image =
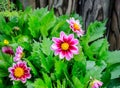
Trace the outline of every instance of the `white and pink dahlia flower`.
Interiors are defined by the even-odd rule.
[[[14,59],[15,62],[20,61],[23,55],[23,48],[20,46],[18,46],[18,49],[17,47]]]
[[[91,82],[90,86],[91,84],[91,88],[99,88],[104,84],[102,82],[98,80],[93,80],[95,81]]]
[[[9,78],[10,76],[11,80],[19,81],[23,81],[21,82],[24,83],[26,82],[26,79],[30,79],[31,78],[30,69],[31,68],[27,67],[26,62],[22,61],[24,62],[20,61],[15,64],[13,64],[13,66],[8,68],[8,70],[10,73]]]
[[[72,28],[72,31],[76,33],[78,36],[78,37],[83,36],[84,32],[82,29],[82,25],[80,24],[79,20],[75,20],[74,18],[70,18],[69,20],[65,20],[69,23],[71,30]]]
[[[75,46],[79,43],[77,39],[74,39],[74,35],[72,34],[68,35],[68,36],[63,32],[60,33],[60,38],[54,38],[56,37],[52,38],[53,43],[54,42],[51,47],[52,50],[54,50],[54,54],[57,55],[59,55],[60,60],[61,59],[66,58],[66,60],[71,60],[72,57],[73,59],[73,54],[78,54],[79,52],[79,50],[77,46]]]

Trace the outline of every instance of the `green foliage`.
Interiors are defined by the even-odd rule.
[[[51,51],[50,46],[51,48],[52,41],[48,38],[46,38],[44,37],[41,44],[41,49],[44,54],[48,56],[50,55]]]
[[[32,10],[31,8],[28,8],[24,11],[8,11],[0,12],[0,48],[4,47],[2,46],[11,46],[13,49],[15,53],[17,46],[22,46],[24,49],[24,56],[22,60],[27,62],[27,66],[31,68],[31,72],[32,77],[24,84],[18,81],[14,81],[13,84],[8,77],[9,75],[8,68],[11,67],[14,62],[13,61],[14,56],[11,56],[4,53],[0,52],[0,88],[4,87],[5,88],[90,88],[90,83],[95,79],[100,80],[104,83],[103,88],[119,88],[119,83],[116,83],[120,77],[120,51],[110,51],[108,50],[109,46],[107,39],[104,35],[106,22],[100,22],[96,21],[90,24],[86,32],[82,37],[78,38],[76,34],[74,33],[74,37],[79,40],[79,44],[77,45],[79,49],[79,54],[75,55],[74,56],[71,61],[66,61],[65,59],[61,60],[59,57],[54,55],[52,49],[51,51],[52,39],[54,37],[59,37],[60,32],[63,31],[68,35],[73,32],[69,27],[69,24],[65,21],[71,17],[65,15],[57,17],[55,17],[53,9],[49,11],[48,12],[48,8],[44,8]],[[77,14],[72,14],[71,16],[79,20],[83,25],[82,18]],[[6,45],[2,42],[6,39],[10,42]]]
[[[42,79],[39,78],[35,80],[34,85],[33,83],[34,88],[47,88],[47,84],[46,86],[44,82]]]
[[[108,52],[108,57],[106,58],[106,62],[110,65],[117,64],[115,63],[120,63],[120,51],[113,51],[115,52],[112,51],[110,52]]]

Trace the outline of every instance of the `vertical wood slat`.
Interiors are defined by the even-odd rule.
[[[111,24],[107,26],[111,26],[109,28],[109,33],[108,38],[110,45],[110,50],[117,50],[115,49],[119,50],[120,48],[120,0],[116,0],[111,2],[114,2],[111,14],[110,23]]]

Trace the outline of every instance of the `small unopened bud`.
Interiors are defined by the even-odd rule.
[[[96,80],[93,80],[90,84],[91,88],[100,88],[103,84],[104,83],[100,81],[95,79]]]

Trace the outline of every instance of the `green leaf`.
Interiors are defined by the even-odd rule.
[[[86,67],[84,62],[78,61],[76,63],[75,61],[72,69],[72,75],[78,77],[78,78],[82,78],[84,75],[86,71]]]
[[[120,78],[120,65],[117,65],[116,67],[115,65],[111,71],[111,79]]]
[[[108,58],[106,58],[106,62],[110,65],[118,63],[120,63],[120,51],[109,51],[108,54]]]
[[[73,76],[72,78],[74,85],[75,88],[84,88],[84,86],[77,77]]]
[[[54,88],[66,88],[66,80],[63,79],[61,84],[60,80],[57,80],[57,87]]]
[[[91,69],[87,70],[87,73],[84,79],[84,82],[88,82],[90,79],[90,77],[97,79],[100,79],[102,75],[103,70],[105,69],[107,65],[106,64],[104,61],[98,61],[98,62],[94,67],[93,65],[93,69],[92,67]]]
[[[34,88],[49,88],[47,86],[42,79],[39,78],[35,80],[34,85],[33,83]]]
[[[26,88],[35,88],[33,86],[33,82],[27,80],[26,86],[28,87]]]
[[[23,84],[19,81],[14,81],[14,85],[13,83],[12,88],[24,88],[26,86],[22,85]]]
[[[119,83],[120,78],[116,79],[111,80],[111,81],[108,86],[107,88],[120,88],[120,81]]]
[[[57,78],[58,79],[62,78],[63,73],[63,69],[67,66],[65,65],[66,64],[61,61],[56,61],[55,64],[55,74]],[[63,67],[64,67],[64,68],[63,68]]]
[[[35,9],[32,14],[33,15],[39,17],[40,21],[48,12],[48,8],[46,7],[47,8]]]
[[[87,62],[86,66],[87,64],[86,69],[88,70],[92,69],[95,65],[95,61],[87,61]]]
[[[0,32],[6,34],[6,35],[10,35],[10,33],[12,30],[12,28],[8,25],[7,24],[3,16],[0,15]]]
[[[0,77],[5,77],[9,75],[8,70],[8,69],[12,64],[12,57],[11,57],[8,55],[0,52]]]
[[[31,69],[34,75],[37,76],[38,74],[37,70],[36,69],[33,65],[29,60],[25,59],[26,63],[27,62]]]
[[[40,29],[42,36],[48,36],[48,32],[51,27],[53,27],[56,21],[56,16],[55,18],[54,11],[52,10],[46,14],[40,21],[40,25],[41,23],[40,28]]]
[[[101,59],[106,59],[107,57],[109,45],[106,38],[105,40],[104,38],[104,40],[101,46],[98,51],[99,53],[98,57],[99,56],[98,58]]]
[[[104,32],[106,28],[105,26],[106,22],[102,23],[102,22],[95,21],[95,22],[90,24],[88,27],[87,34],[86,34],[89,38],[89,42],[90,42],[97,39],[101,37],[103,37]]]
[[[52,88],[52,84],[51,79],[46,73],[43,73],[43,75],[44,81],[47,87],[48,88]]]
[[[45,55],[49,56],[52,50],[50,49],[52,42],[49,38],[46,38],[44,37],[41,44],[41,49],[42,51]]]
[[[31,34],[34,38],[38,38],[40,35],[40,24],[39,17],[32,15],[31,15],[29,19],[28,26],[29,24],[29,29],[31,33]]]

